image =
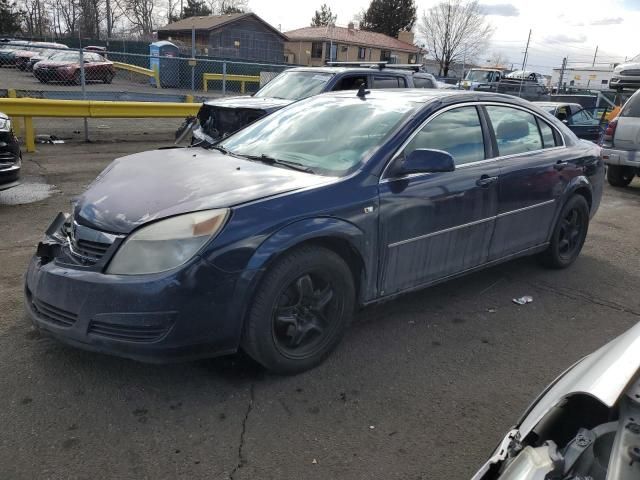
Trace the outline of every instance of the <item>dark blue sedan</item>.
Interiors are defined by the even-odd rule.
[[[590,219],[598,209],[603,187],[603,167],[598,146],[577,139],[561,122],[526,101],[498,94],[434,90],[359,91],[320,95],[296,103],[258,121],[214,146],[167,149],[131,155],[112,162],[77,200],[72,215],[60,214],[49,228],[29,266],[25,286],[27,308],[36,327],[71,345],[150,362],[227,354],[242,349],[269,370],[294,374],[317,365],[340,341],[356,307],[374,303],[518,257],[537,254],[546,265],[559,269],[571,265],[582,249]]]

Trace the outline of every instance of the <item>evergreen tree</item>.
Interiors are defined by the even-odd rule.
[[[325,3],[321,7],[320,11],[316,10],[311,22],[311,27],[326,26],[331,24],[335,24],[338,15],[334,15],[329,7]]]
[[[187,0],[187,5],[183,8],[182,18],[186,18],[196,16],[208,16],[212,14],[211,9],[206,5],[204,0]]]
[[[392,37],[397,37],[400,30],[411,30],[416,20],[416,6],[414,0],[372,0],[367,10],[363,12],[360,24],[361,30],[367,30],[385,34]]]
[[[8,0],[0,0],[0,33],[8,34],[10,35],[20,31],[21,29],[21,23],[24,13],[23,11],[18,10],[15,2],[12,3]]]

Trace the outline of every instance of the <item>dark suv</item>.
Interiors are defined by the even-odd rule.
[[[298,67],[285,70],[251,96],[232,97],[209,100],[204,103],[197,114],[200,126],[193,131],[193,142],[203,141],[212,143],[234,132],[260,118],[301,99],[329,91],[356,90],[362,86],[375,89],[404,88],[437,88],[436,79],[430,74],[417,71],[418,66],[397,66],[393,68],[386,68],[386,64],[382,62],[364,66],[352,67],[346,65],[321,67]]]

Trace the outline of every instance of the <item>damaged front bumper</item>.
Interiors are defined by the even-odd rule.
[[[65,238],[54,221],[30,262],[25,279],[25,306],[35,327],[70,345],[89,350],[150,362],[163,362],[213,356],[234,352],[239,344],[240,326],[231,311],[230,300],[234,294],[237,275],[224,272],[214,267],[200,257],[196,257],[180,268],[158,274],[140,275],[112,275],[102,273],[109,258],[93,263],[78,258],[72,249],[73,241]],[[107,250],[112,255],[115,247]]]

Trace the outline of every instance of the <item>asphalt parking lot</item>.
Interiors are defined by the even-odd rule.
[[[623,190],[607,187],[600,210],[594,219],[582,255],[571,268],[561,271],[544,270],[532,259],[520,260],[360,311],[341,345],[323,365],[297,377],[278,377],[265,374],[242,355],[174,365],[148,365],[75,350],[40,335],[31,329],[22,307],[22,275],[38,241],[56,212],[69,209],[69,203],[113,158],[158,146],[161,142],[108,141],[89,144],[39,145],[37,154],[25,154],[24,185],[0,194],[0,429],[0,479],[178,478],[183,479],[467,479],[488,456],[493,447],[545,385],[572,363],[640,321],[640,181]],[[511,298],[531,294],[534,303],[516,306]]]

